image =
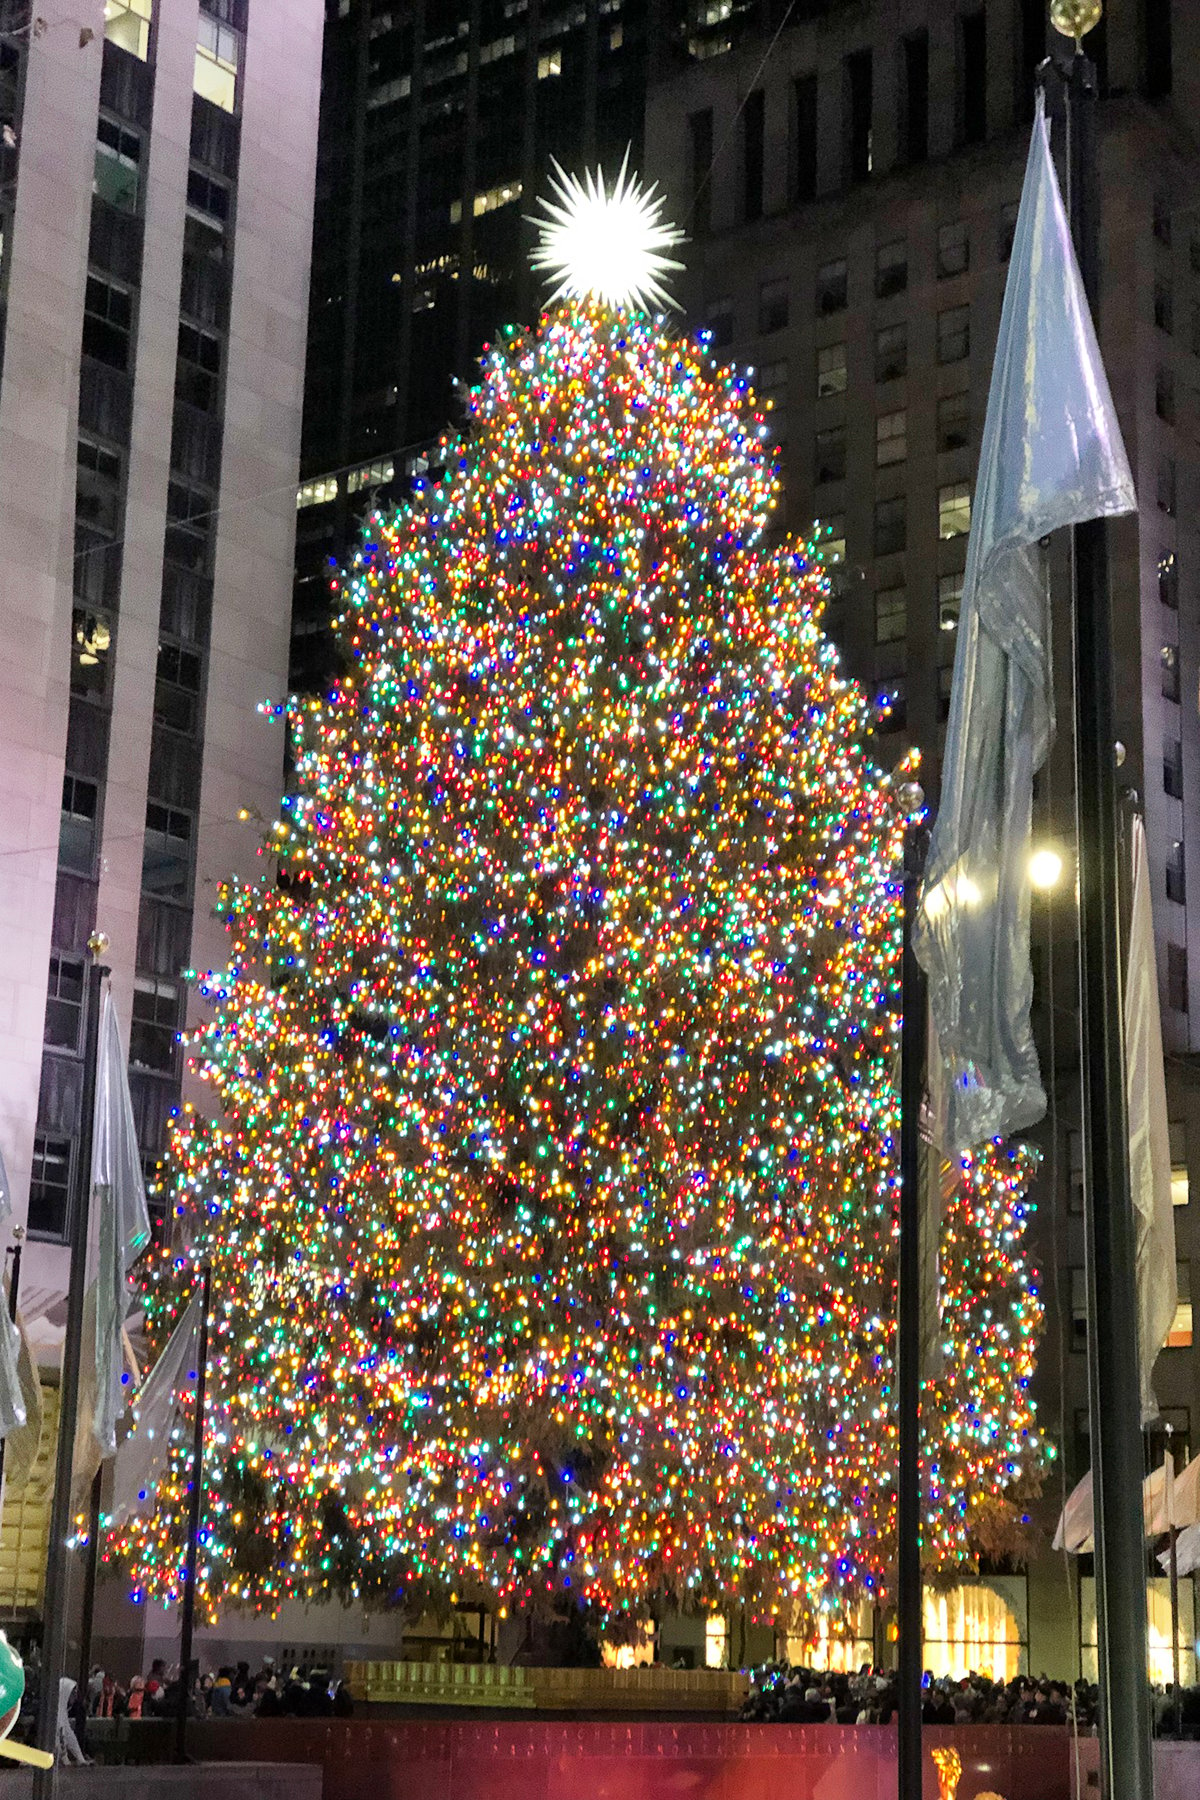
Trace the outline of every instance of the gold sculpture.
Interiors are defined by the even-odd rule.
[[[962,1760],[957,1750],[952,1747],[941,1747],[932,1749],[931,1754],[938,1772],[938,1800],[955,1800],[956,1789],[962,1774]]]
[[[1050,19],[1054,29],[1064,36],[1074,38],[1077,44],[1099,22],[1103,11],[1102,0],[1051,0]]]

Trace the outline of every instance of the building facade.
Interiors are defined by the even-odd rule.
[[[253,867],[263,819],[276,816],[284,757],[280,726],[259,712],[286,692],[322,21],[316,0],[9,0],[0,13],[0,230],[0,580],[10,639],[0,712],[5,798],[0,814],[0,1136],[17,1220],[28,1225],[22,1302],[47,1357],[61,1334],[81,1091],[81,1004],[89,933],[103,931],[125,1038],[139,1139],[148,1168],[156,1162],[182,1077],[178,1031],[196,1011],[184,971],[222,962],[225,936],[211,915],[219,881]]]
[[[827,623],[849,666],[879,700],[878,755],[887,767],[913,742],[924,750],[926,791],[936,798],[976,462],[1033,107],[1035,69],[1058,40],[1038,0],[877,0],[877,4],[803,4],[773,46],[764,37],[702,62],[650,92],[644,170],[662,182],[693,239],[680,291],[688,321],[710,329],[721,354],[754,368],[757,390],[772,402],[790,530],[820,519],[837,566]],[[1195,525],[1200,488],[1200,219],[1195,204],[1200,155],[1195,129],[1200,14],[1165,0],[1144,9],[1114,7],[1088,44],[1101,78],[1102,282],[1099,334],[1138,489],[1139,513],[1110,528],[1122,780],[1147,823],[1170,1100],[1181,1306],[1155,1377],[1164,1420],[1147,1438],[1147,1462],[1160,1457],[1167,1423],[1178,1454],[1197,1450],[1200,1393],[1189,1284],[1200,1275],[1200,1199],[1190,1205],[1189,1164],[1200,1179],[1200,974],[1188,928],[1200,889],[1200,565]],[[1038,1516],[1050,1531],[1065,1492],[1088,1467],[1076,946],[1073,891],[1072,693],[1064,562],[1056,559],[1058,743],[1035,793],[1035,833],[1061,852],[1069,879],[1035,905],[1035,1016],[1050,1099],[1034,1246],[1048,1312],[1038,1382],[1040,1416],[1057,1451]],[[1062,1560],[1046,1558],[1023,1580],[997,1570],[986,1604],[945,1632],[1009,1631],[1035,1671],[1095,1666],[1089,1561],[1065,1590]],[[1165,1592],[1152,1593],[1156,1674],[1170,1674]],[[1194,1672],[1191,1596],[1185,1583],[1185,1679]]]

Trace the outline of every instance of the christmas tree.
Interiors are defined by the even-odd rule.
[[[209,1609],[331,1594],[414,1609],[449,1591],[520,1605],[569,1595],[613,1615],[741,1598],[760,1616],[795,1622],[886,1591],[892,1559],[900,805],[869,757],[870,710],[819,629],[827,581],[813,543],[768,543],[779,488],[764,418],[745,380],[633,307],[574,297],[488,351],[440,477],[370,525],[339,590],[348,675],[293,716],[295,775],[260,878],[222,896],[232,961],[201,984],[212,1006],[191,1050],[214,1104],[176,1119],[166,1177],[190,1252],[165,1252],[148,1300],[156,1334],[170,1329],[191,1255],[211,1260],[214,1292],[200,1587]],[[1040,1307],[1022,1249],[1030,1153],[997,1147],[962,1168],[943,1221],[944,1367],[926,1389],[927,1561],[947,1571],[1013,1542],[1040,1453],[1027,1392]],[[188,1461],[184,1427],[154,1509],[111,1543],[141,1593],[177,1594]]]

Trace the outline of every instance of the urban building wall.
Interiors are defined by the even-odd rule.
[[[754,368],[757,390],[770,401],[786,497],[782,527],[803,530],[816,518],[836,559],[826,626],[878,703],[876,754],[889,767],[911,743],[923,749],[925,790],[936,801],[976,462],[1033,107],[1034,71],[1049,49],[1069,47],[1046,28],[1044,7],[1019,0],[882,0],[882,4],[804,8],[774,44],[760,37],[659,84],[648,96],[644,165],[692,236],[680,292],[685,319],[710,331],[719,354]],[[1193,9],[1166,5],[1147,13],[1115,7],[1088,43],[1101,78],[1102,290],[1098,332],[1139,492],[1138,514],[1109,528],[1122,785],[1146,816],[1170,1097],[1181,1307],[1155,1376],[1164,1419],[1147,1437],[1147,1462],[1160,1457],[1167,1423],[1178,1451],[1196,1451],[1197,1366],[1189,1299],[1192,1268],[1200,1279],[1198,1204],[1190,1201],[1189,1166],[1200,1177],[1200,1114],[1193,1059],[1200,1042],[1200,969],[1189,955],[1189,924],[1200,883],[1197,541],[1200,232]],[[1050,556],[1055,606],[1058,743],[1035,792],[1035,835],[1063,853],[1068,879],[1034,903],[1035,1022],[1050,1095],[1032,1241],[1048,1312],[1037,1386],[1040,1417],[1058,1454],[1035,1517],[1050,1534],[1064,1493],[1088,1467],[1076,937],[1073,896],[1072,688],[1065,544]],[[1062,1559],[1044,1557],[1031,1572],[1020,1607],[1023,1653],[1033,1668],[1068,1674],[1088,1637],[1089,1560],[1066,1581]]]

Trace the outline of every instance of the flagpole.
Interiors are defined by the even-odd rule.
[[[1136,1285],[1122,1027],[1111,612],[1105,522],[1101,517],[1071,528],[1075,681],[1075,751],[1078,821],[1080,992],[1085,1168],[1084,1198],[1088,1312],[1087,1354],[1090,1433],[1093,1446],[1101,1800],[1151,1800],[1153,1788],[1149,1716]],[[1051,22],[1076,38],[1075,53],[1061,74],[1067,98],[1070,223],[1084,288],[1094,319],[1098,314],[1099,242],[1095,67],[1082,52],[1081,35],[1101,16],[1097,0],[1054,0]]]
[[[67,1604],[69,1577],[67,1542],[70,1529],[72,1468],[78,1405],[92,1186],[92,1154],[97,1058],[102,983],[111,971],[99,962],[109,940],[96,932],[87,943],[91,958],[85,989],[83,1074],[77,1151],[72,1173],[70,1270],[60,1389],[56,1466],[50,1521],[43,1612],[43,1656],[35,1741],[36,1747],[54,1756],[57,1749],[59,1684],[65,1669],[67,1642]],[[53,1800],[55,1772],[53,1767],[34,1772],[34,1800]]]
[[[19,1290],[24,1234],[24,1227],[18,1225],[13,1228],[13,1243],[5,1253],[12,1258],[9,1282],[8,1302],[10,1319],[15,1323],[17,1318]],[[6,1441],[0,1437],[0,1509],[3,1504],[3,1485],[5,1461]]]
[[[94,1626],[95,1601],[98,1571],[98,1555],[103,1464],[97,1468],[90,1490],[87,1558],[85,1570],[80,1639],[79,1684],[81,1693],[85,1695],[90,1674],[91,1649]]]
[[[182,1604],[180,1656],[180,1687],[176,1725],[176,1762],[186,1762],[186,1729],[191,1699],[190,1670],[192,1659],[199,1533],[202,1508],[203,1474],[203,1442],[205,1418],[208,1341],[208,1317],[211,1294],[211,1265],[205,1262],[201,1270],[201,1309],[198,1332],[195,1413],[193,1425],[192,1468],[185,1577]]]
[[[1174,1518],[1174,1475],[1173,1426],[1168,1422],[1165,1427],[1166,1443],[1164,1453],[1164,1498],[1169,1539],[1169,1580],[1172,1644],[1172,1674],[1173,1686],[1172,1707],[1176,1736],[1181,1735],[1182,1723],[1181,1674],[1179,1644],[1179,1605],[1177,1543],[1178,1533]],[[1169,1480],[1167,1476],[1168,1463],[1170,1470]]]
[[[915,819],[906,828],[904,844],[902,965],[901,972],[900,1170],[897,1359],[898,1439],[897,1541],[898,1687],[898,1800],[922,1800],[922,1678],[923,1674],[920,1448],[921,1341],[920,1172],[920,1117],[925,1088],[926,1008],[922,973],[912,943],[928,837],[925,826]],[[919,786],[911,781],[898,791],[908,812],[919,812],[925,798]]]

